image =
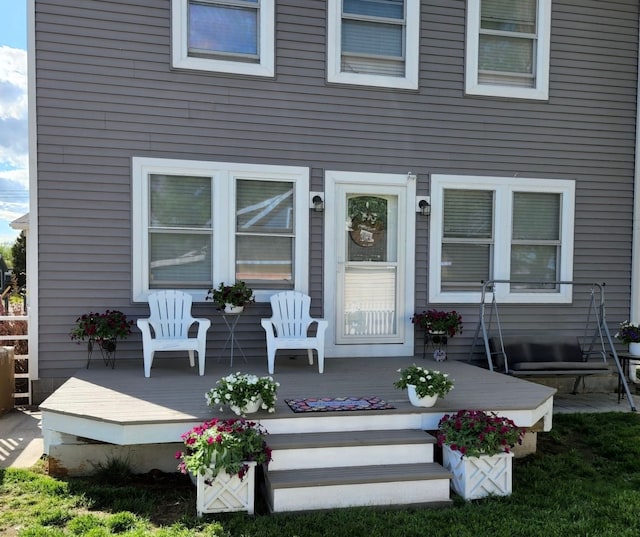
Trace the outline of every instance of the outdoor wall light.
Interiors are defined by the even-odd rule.
[[[324,212],[324,201],[323,194],[318,192],[310,192],[310,208],[317,212]]]
[[[430,215],[431,210],[430,199],[429,197],[417,197],[416,200],[416,212],[420,213],[422,216],[426,216]]]

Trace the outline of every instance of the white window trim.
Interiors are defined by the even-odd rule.
[[[405,41],[405,77],[397,77],[367,74],[341,72],[341,55],[342,51],[341,38],[341,12],[342,0],[328,0],[328,8],[327,81],[335,83],[418,90],[419,65],[420,0],[407,0],[406,32]]]
[[[148,231],[148,175],[153,174],[204,176],[213,178],[214,198],[234,200],[235,180],[240,179],[291,181],[295,183],[294,212],[295,216],[294,261],[294,274],[295,290],[308,294],[309,243],[309,168],[299,167],[263,165],[132,157],[132,293],[134,302],[146,302],[149,294]],[[216,250],[213,256],[213,271],[216,276],[214,283],[235,281],[235,215],[232,209],[235,203],[230,203],[224,208],[214,207],[214,231],[216,235]],[[268,302],[275,290],[253,289],[257,302]],[[196,302],[204,302],[208,289],[185,289]],[[227,253],[221,256],[219,251]]]
[[[551,17],[551,0],[538,0],[537,15],[537,25],[538,31],[536,53],[536,83],[534,88],[526,88],[495,84],[478,84],[478,64],[480,21],[480,0],[468,0],[467,9],[465,90],[467,94],[522,99],[549,100],[549,73],[550,51]]]
[[[575,181],[571,180],[563,180],[524,178],[507,178],[475,176],[433,175],[431,179],[431,204],[429,276],[429,303],[478,303],[481,299],[480,282],[478,292],[441,291],[442,232],[443,220],[443,194],[445,189],[495,190],[493,276],[494,280],[510,280],[511,221],[513,192],[538,192],[562,194],[561,216],[560,281],[573,281]],[[572,299],[572,285],[560,285],[559,292],[547,293],[542,291],[530,292],[511,292],[508,284],[498,284],[495,291],[497,300],[504,303],[570,303]]]
[[[189,57],[188,52],[188,0],[172,0],[172,68],[198,70],[256,76],[275,77],[275,13],[274,0],[260,0],[259,35],[259,63],[251,63],[236,61]]]

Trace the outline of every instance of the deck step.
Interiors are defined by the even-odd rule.
[[[327,460],[335,467],[347,467],[365,465],[382,465],[388,463],[390,457],[399,462],[416,464],[433,462],[435,438],[424,431],[415,429],[407,430],[374,430],[292,434],[279,434],[269,435],[267,441],[272,451],[273,460],[269,465],[269,471],[318,468],[327,466]]]
[[[400,464],[372,465],[349,467],[333,467],[287,470],[273,471],[269,469],[265,476],[265,483],[270,507],[273,512],[298,511],[359,506],[377,506],[419,504],[450,504],[449,492],[451,473],[435,463],[404,463]]]

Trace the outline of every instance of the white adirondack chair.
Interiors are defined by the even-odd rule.
[[[328,324],[326,320],[320,319],[314,319],[310,317],[310,297],[302,293],[293,291],[287,291],[274,294],[271,298],[272,318],[262,319],[261,324],[266,332],[266,336],[269,374],[273,374],[275,358],[277,349],[308,349],[309,364],[313,366],[313,349],[317,351],[319,374],[324,372],[324,355],[325,333]],[[309,328],[313,323],[317,324],[316,336],[308,336]]]
[[[191,314],[192,298],[189,294],[175,290],[168,290],[151,293],[148,299],[150,311],[150,317],[146,319],[137,319],[137,325],[142,333],[143,339],[144,375],[149,378],[155,352],[160,351],[188,351],[191,368],[195,366],[194,351],[198,352],[199,372],[200,377],[205,373],[206,335],[211,323],[210,319],[200,318],[193,318]],[[195,323],[199,323],[196,337],[189,337],[189,328]]]

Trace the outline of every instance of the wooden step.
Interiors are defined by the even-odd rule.
[[[422,430],[412,429],[390,431],[386,430],[350,431],[319,433],[287,434],[269,435],[267,442],[272,451],[273,459],[269,465],[269,471],[323,467],[327,465],[326,461],[331,461],[331,465],[337,467],[347,467],[363,465],[382,465],[388,463],[390,458],[400,463],[428,463],[433,461],[435,438]]]
[[[451,473],[435,463],[405,463],[397,464],[319,468],[272,471],[266,472],[265,481],[270,509],[274,512],[297,511],[362,506],[446,504],[450,503],[449,493]]]

